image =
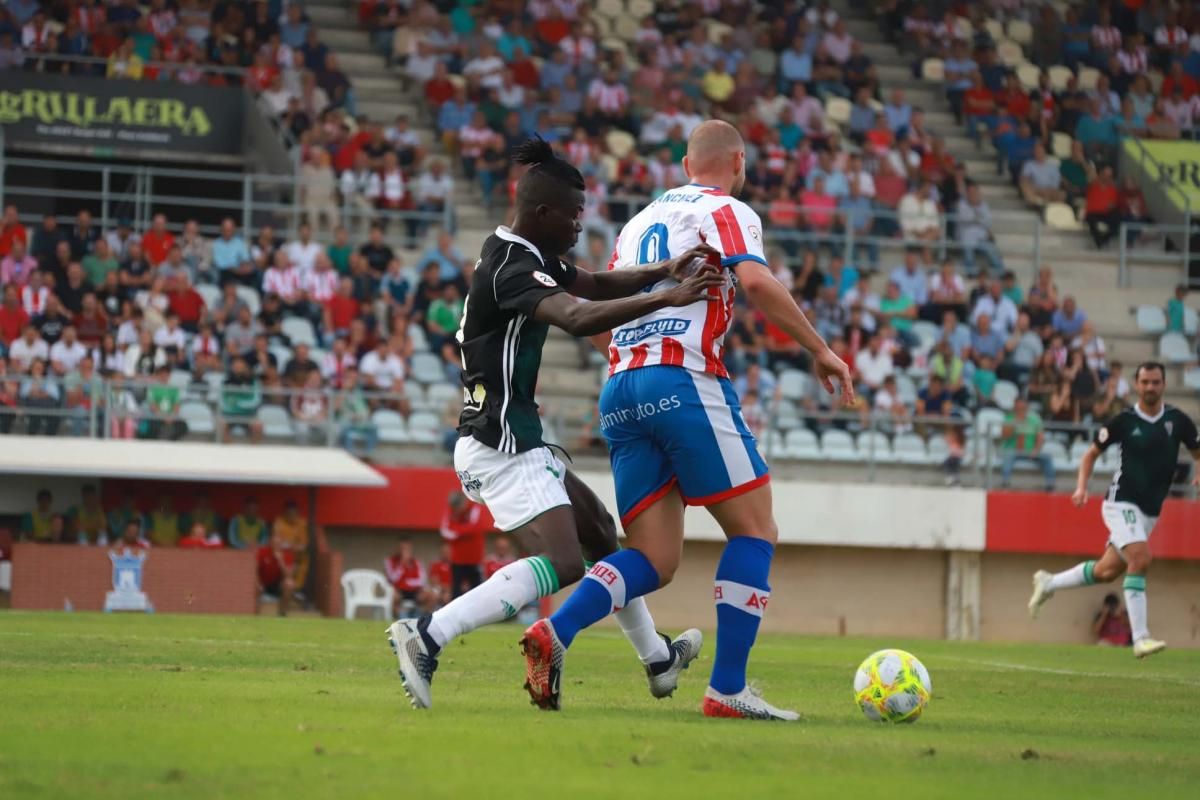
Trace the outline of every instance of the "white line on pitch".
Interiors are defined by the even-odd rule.
[[[1084,677],[1180,684],[1190,686],[1200,686],[1200,681],[1190,680],[1186,678],[1152,673],[1148,674],[1083,671],[1060,668],[1046,667],[999,661],[994,661],[953,656],[941,655],[935,660],[947,660],[988,667],[998,670],[1021,671],[1079,677]]]

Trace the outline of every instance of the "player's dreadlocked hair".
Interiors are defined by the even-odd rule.
[[[524,205],[536,205],[550,202],[556,196],[561,199],[563,185],[582,191],[585,187],[583,176],[576,168],[556,154],[551,145],[536,134],[515,148],[512,157],[513,162],[530,167],[518,182],[517,191],[518,203]]]

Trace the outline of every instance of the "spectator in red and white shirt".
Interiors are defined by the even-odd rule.
[[[0,221],[0,257],[8,256],[14,243],[18,241],[28,246],[28,233],[24,225],[20,222],[16,206],[10,204],[4,208],[3,217]]]
[[[7,254],[0,258],[0,285],[12,285],[18,288],[22,287],[28,282],[29,278],[38,268],[38,261],[28,254],[25,242],[20,238],[13,238]]]
[[[559,48],[565,52],[569,62],[576,70],[585,65],[589,65],[595,62],[597,54],[596,44],[593,38],[588,35],[581,23],[575,23],[572,27],[570,34],[559,41]]]
[[[1105,59],[1109,56],[1114,54],[1120,49],[1122,41],[1122,32],[1112,23],[1110,10],[1105,6],[1100,6],[1098,21],[1091,31],[1093,56],[1099,59]]]
[[[21,288],[21,299],[24,310],[31,317],[36,317],[44,312],[50,295],[50,289],[43,285],[43,273],[39,270],[31,273],[27,284]]]
[[[1135,76],[1145,73],[1149,67],[1149,60],[1146,48],[1141,43],[1141,35],[1135,35],[1127,37],[1121,50],[1116,54],[1116,58],[1123,74],[1127,76]]]
[[[299,226],[297,239],[290,242],[283,248],[286,252],[290,261],[302,275],[312,269],[318,256],[325,252],[325,248],[319,243],[313,240],[311,225],[306,222]]]
[[[278,296],[286,307],[293,307],[302,300],[301,274],[284,249],[275,252],[272,266],[266,270],[263,279],[262,289],[264,294],[274,294]]]
[[[341,388],[343,375],[350,369],[357,369],[357,357],[349,350],[347,340],[344,336],[339,336],[333,340],[331,348],[322,358],[320,369],[321,375],[335,388]]]
[[[458,133],[460,154],[464,176],[469,180],[475,180],[478,162],[484,152],[492,143],[496,135],[487,124],[486,119],[482,111],[476,111],[473,115],[471,121],[460,129]]]
[[[594,100],[600,112],[609,117],[624,117],[627,112],[629,101],[628,91],[620,81],[616,71],[609,69],[591,82],[588,91],[588,97]]]
[[[377,207],[386,210],[398,210],[406,207],[407,192],[403,173],[400,167],[397,153],[388,150],[383,159],[383,167],[380,174],[381,182],[381,194],[377,201]]]
[[[326,254],[322,252],[317,255],[313,269],[301,275],[301,287],[310,302],[323,306],[329,302],[336,294],[339,282],[339,274],[332,268],[332,263]]]
[[[21,332],[30,321],[30,317],[25,311],[20,302],[17,287],[13,285],[4,285],[2,300],[0,300],[0,344],[6,348],[12,342],[19,338]]]
[[[427,571],[421,561],[414,556],[412,545],[408,539],[401,539],[394,552],[385,559],[385,572],[389,582],[397,592],[398,606],[395,613],[399,614],[399,605],[406,602],[417,605],[426,611],[431,599],[427,586]]]

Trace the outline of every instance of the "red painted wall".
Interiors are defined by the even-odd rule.
[[[1074,508],[1068,495],[1009,492],[989,492],[987,505],[986,549],[990,552],[1043,553],[1074,555],[1098,555],[1103,549],[1109,535],[1100,516],[1101,498],[1092,497],[1083,508]],[[1151,551],[1158,559],[1200,559],[1200,503],[1169,498],[1150,539]]]

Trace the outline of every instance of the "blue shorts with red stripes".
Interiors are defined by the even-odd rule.
[[[729,379],[674,366],[655,365],[618,372],[607,381],[599,400],[601,430],[608,444],[620,518],[625,525],[677,485],[688,505],[709,505],[737,496],[769,481],[769,469],[758,451],[756,441],[742,417],[737,396]]]

